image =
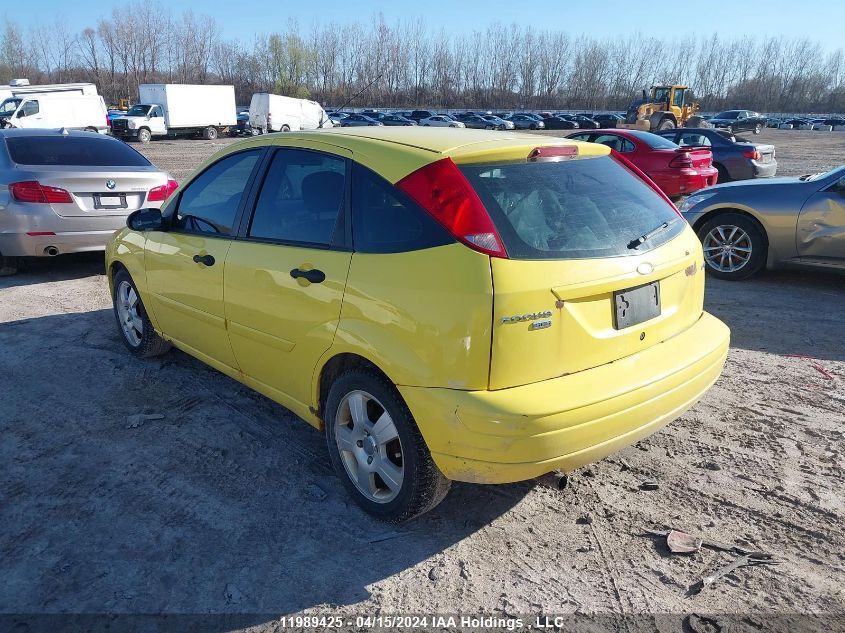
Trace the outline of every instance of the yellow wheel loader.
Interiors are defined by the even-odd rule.
[[[700,106],[696,101],[689,104],[685,102],[687,86],[679,85],[656,85],[651,88],[650,98],[643,90],[643,98],[632,103],[627,110],[625,121],[617,124],[617,128],[632,129],[654,132],[660,130],[682,127],[708,127],[704,119],[696,114]]]

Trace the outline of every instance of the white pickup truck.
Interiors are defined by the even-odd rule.
[[[227,85],[147,84],[140,84],[139,89],[139,103],[131,107],[125,116],[112,120],[112,134],[124,139],[136,139],[144,144],[155,137],[198,136],[208,140],[215,139],[228,128],[236,126],[237,119],[234,86]]]

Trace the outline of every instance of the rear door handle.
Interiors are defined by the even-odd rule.
[[[304,270],[297,268],[290,270],[290,274],[294,279],[303,278],[312,283],[322,283],[326,277],[324,272],[318,269]]]
[[[206,266],[213,266],[215,262],[215,258],[210,254],[202,255],[194,255],[192,260],[196,263],[200,263]]]

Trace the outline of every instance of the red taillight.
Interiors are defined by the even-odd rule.
[[[105,120],[106,126],[107,128],[111,127],[111,123],[110,116],[107,114],[106,113]]]
[[[162,185],[151,189],[147,197],[147,202],[163,202],[177,189],[178,185],[177,181],[169,179],[166,185]]]
[[[69,192],[60,188],[42,185],[36,181],[21,181],[9,185],[9,190],[14,200],[26,203],[72,203],[73,201]]]
[[[759,151],[755,149],[756,150],[751,150],[745,151],[741,154],[745,157],[754,160],[761,160],[761,155]]]
[[[543,161],[557,161],[573,157],[578,155],[578,147],[574,145],[570,146],[563,146],[541,147],[534,148],[528,155],[528,161],[534,162]]]
[[[451,233],[454,237],[473,249],[491,256],[507,258],[506,250],[488,213],[474,189],[450,158],[445,158],[420,168],[397,183],[398,187],[420,205]]]
[[[688,153],[683,152],[673,158],[669,163],[669,167],[678,168],[690,168],[694,165],[692,159]]]

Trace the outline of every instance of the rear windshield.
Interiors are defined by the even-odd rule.
[[[511,259],[571,259],[634,255],[649,251],[670,240],[682,231],[685,223],[670,205],[650,187],[609,156],[564,161],[461,166],[461,170],[476,190],[492,217]],[[665,224],[669,225],[657,231],[636,249],[630,247],[633,241]]]
[[[12,161],[17,164],[27,165],[58,166],[62,165],[75,166],[109,166],[146,167],[151,165],[149,161],[136,151],[123,143],[112,139],[100,137],[90,132],[90,136],[32,136],[6,137],[6,144]]]
[[[668,139],[653,133],[641,131],[627,131],[633,136],[646,144],[653,149],[677,149],[678,145]]]

